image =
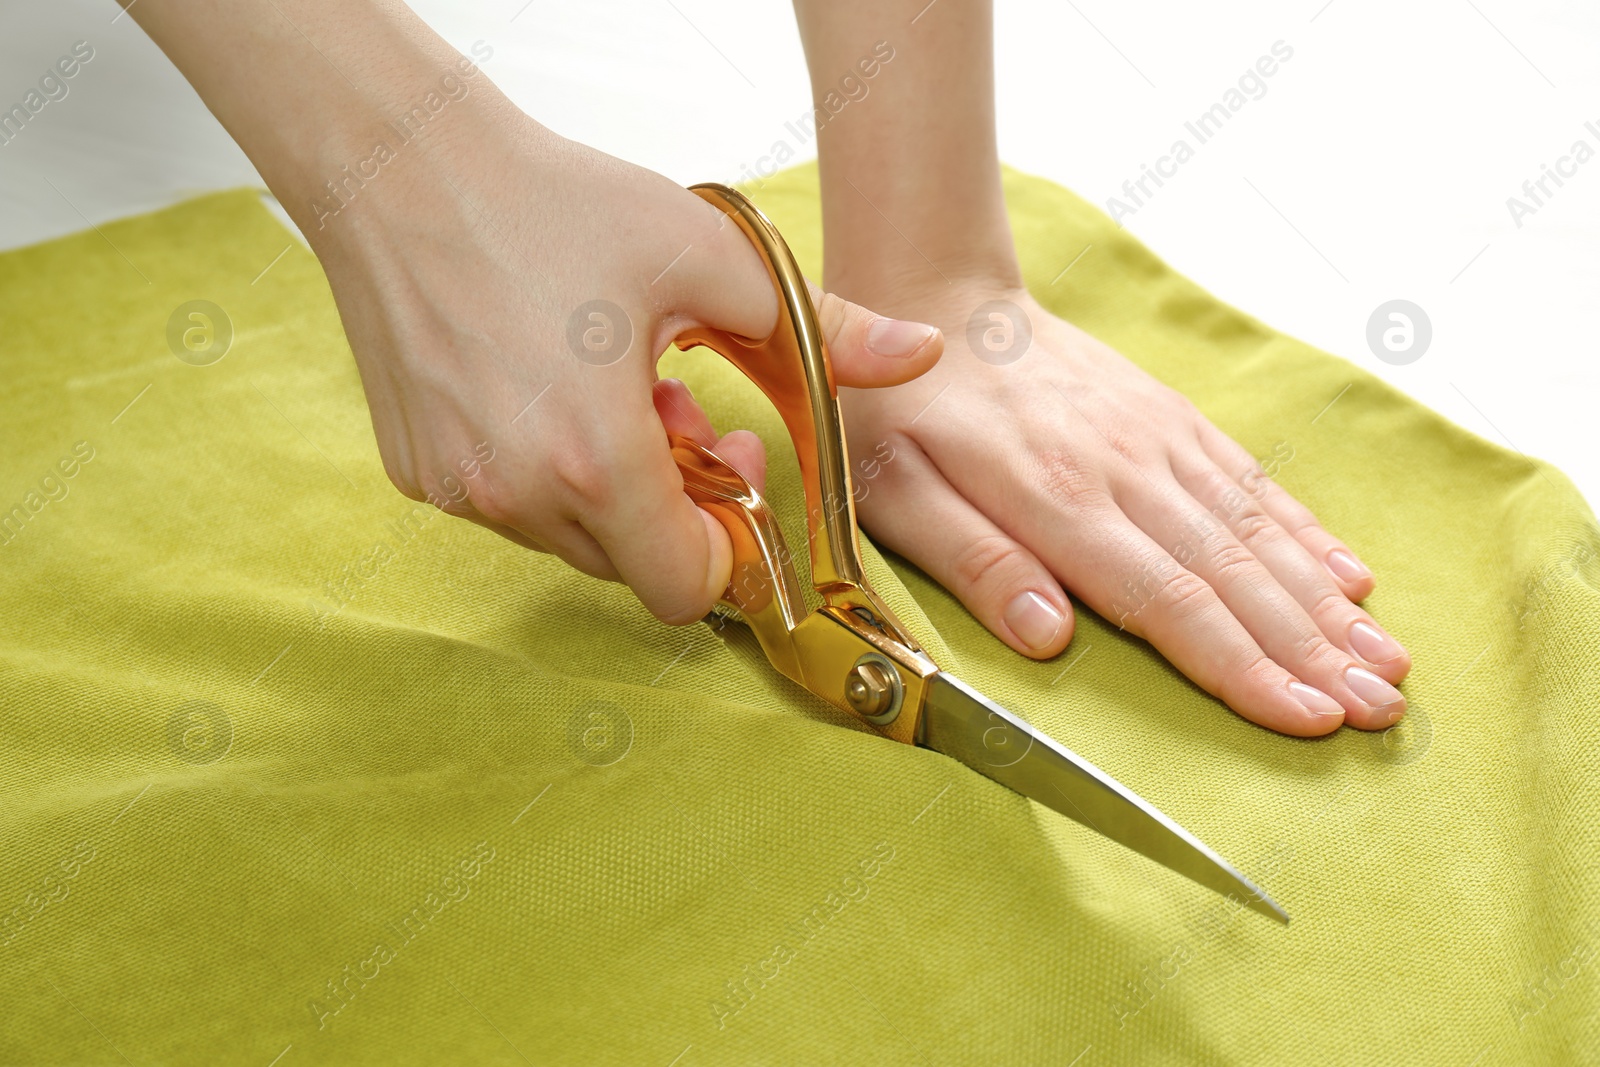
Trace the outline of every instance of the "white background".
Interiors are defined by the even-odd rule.
[[[1599,151],[1600,99],[1600,6],[1550,0],[1310,0],[1226,3],[998,0],[997,69],[1002,158],[1021,169],[1053,178],[1099,204],[1152,163],[1277,40],[1294,49],[1259,99],[1250,102],[1126,224],[1168,261],[1220,296],[1274,326],[1360,363],[1476,433],[1561,465],[1593,501],[1600,500],[1595,404],[1600,392],[1594,322],[1600,294],[1600,158],[1587,164],[1518,228],[1505,201],[1582,138]],[[495,52],[482,68],[526,110],[557,131],[684,181],[736,180],[809,105],[808,81],[790,8],[779,0],[625,0],[573,4],[520,0],[458,4],[420,0],[412,5],[459,49],[483,39]],[[0,249],[34,242],[213,189],[260,182],[248,162],[160,53],[110,0],[0,1],[0,103],[9,108],[75,40],[90,40],[97,57],[0,154]],[[1415,363],[1395,367],[1375,359],[1364,338],[1371,311],[1394,297],[1417,302],[1433,321],[1432,347]]]

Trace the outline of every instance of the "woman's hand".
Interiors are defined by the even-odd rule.
[[[745,235],[721,211],[669,180],[552,134],[504,104],[460,120],[433,151],[405,162],[411,169],[373,181],[388,198],[356,201],[313,233],[360,369],[383,462],[394,485],[531,548],[554,553],[591,576],[624,581],[661,620],[680,624],[702,618],[731,580],[732,548],[724,527],[689,501],[667,447],[666,430],[700,439],[759,483],[765,463],[759,439],[740,430],[719,439],[680,382],[656,382],[655,360],[676,335],[706,325],[758,339],[774,329],[778,305],[763,263]],[[942,340],[930,326],[891,322],[815,291],[840,382],[860,387],[905,383],[938,360]]]
[[[916,563],[953,592],[1002,640],[1031,657],[1055,656],[1072,637],[1072,614],[1063,586],[1116,625],[1147,639],[1192,680],[1254,722],[1295,735],[1324,735],[1345,722],[1367,730],[1389,726],[1405,709],[1396,684],[1409,670],[1409,657],[1355,604],[1372,589],[1372,576],[1306,509],[1266,479],[1254,458],[1210,424],[1188,401],[1085,333],[1044,311],[1023,289],[1000,180],[994,112],[993,20],[990,0],[966,0],[929,7],[924,0],[887,0],[873,4],[795,0],[819,113],[831,116],[819,144],[827,288],[851,300],[944,327],[948,351],[936,370],[915,384],[871,394],[846,389],[843,404],[852,447],[879,464],[857,514],[876,539]],[[992,300],[1000,315],[967,339],[969,317]],[[855,90],[847,107],[837,104],[834,80],[847,69]],[[1019,325],[1032,328],[1029,348],[1005,351]]]
[[[760,441],[738,431],[719,440],[682,385],[656,382],[656,359],[677,334],[700,326],[761,339],[777,323],[778,303],[758,253],[720,210],[658,175],[559,137],[512,106],[472,61],[455,52],[399,0],[238,0],[225,4],[178,0],[122,0],[130,14],[168,54],[249,156],[311,243],[328,276],[363,381],[384,466],[395,486],[533,549],[552,552],[587,574],[626,582],[655,616],[675,624],[702,618],[731,580],[732,547],[724,527],[689,501],[667,446],[668,430],[712,444],[755,481],[765,474]],[[930,326],[889,322],[820,292],[816,297],[840,382],[863,387],[907,382],[937,361],[942,341]],[[493,47],[477,42],[474,58],[492,58]]]
[[[913,384],[880,391],[843,390],[848,436],[857,455],[878,454],[881,461],[857,512],[874,539],[914,562],[959,597],[986,626],[1015,649],[1038,659],[1056,655],[1070,640],[1074,624],[1063,586],[1112,623],[1148,640],[1194,682],[1255,723],[1292,735],[1321,735],[1346,722],[1363,729],[1386,728],[1405,710],[1397,684],[1409,671],[1409,655],[1356,604],[1373,588],[1373,577],[1309,511],[1267,478],[1257,460],[1203,417],[1189,401],[1086,333],[1045,311],[1024,290],[957,285],[914,296],[884,293],[876,306],[943,326],[948,348],[938,367]],[[1001,314],[973,352],[965,324],[974,307],[1001,300],[1031,325],[1031,343]]]

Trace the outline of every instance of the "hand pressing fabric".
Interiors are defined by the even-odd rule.
[[[795,0],[816,98],[825,108],[839,70],[873,71],[858,56],[878,60],[864,93],[827,119],[819,144],[828,290],[876,309],[942,326],[948,350],[937,368],[914,383],[875,393],[841,391],[848,435],[856,451],[889,453],[858,510],[866,531],[948,587],[996,635],[1023,654],[1045,659],[1061,652],[1073,635],[1067,590],[1117,626],[1146,639],[1191,679],[1251,721],[1291,735],[1322,735],[1342,725],[1379,730],[1399,720],[1406,703],[1395,687],[1411,667],[1407,653],[1356,603],[1372,591],[1374,577],[1308,510],[1267,479],[1256,460],[1203,417],[1191,403],[1097,340],[1041,308],[1023,289],[1002,195],[994,109],[991,6],[988,0],[890,0],[869,6],[833,0]],[[1000,331],[995,350],[973,351],[990,328]],[[967,333],[975,311],[981,328]]]
[[[943,326],[948,348],[940,364],[920,381],[893,389],[843,391],[847,433],[857,451],[883,441],[887,455],[857,511],[876,540],[916,563],[958,596],[984,624],[1015,649],[1040,659],[1058,654],[1072,637],[1072,615],[1062,585],[1111,622],[1151,642],[1187,676],[1254,722],[1285,733],[1317,736],[1345,723],[1368,729],[1388,727],[1405,707],[1395,688],[1411,665],[1405,651],[1355,603],[1372,590],[1373,578],[1309,511],[1267,478],[1256,460],[1203,417],[1190,402],[1105,345],[1046,311],[1022,290],[948,290],[882,304]],[[1001,300],[1025,313],[1033,338],[1015,360],[995,364],[972,352],[964,321],[968,310]]]

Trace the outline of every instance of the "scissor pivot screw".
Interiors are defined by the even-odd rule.
[[[869,720],[882,725],[891,720],[898,711],[903,691],[901,680],[893,665],[879,655],[869,654],[860,659],[852,668],[846,679],[844,690],[846,700],[852,709]]]

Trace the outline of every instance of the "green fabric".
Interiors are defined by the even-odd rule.
[[[878,584],[943,664],[1129,784],[1261,882],[1295,917],[1288,930],[1246,912],[935,754],[869,737],[753,659],[737,635],[656,625],[626,593],[399,498],[384,479],[354,367],[319,265],[243,190],[0,256],[2,509],[22,508],[0,542],[6,586],[0,774],[0,1064],[721,1063],[1575,1063],[1600,1056],[1600,855],[1599,540],[1591,513],[1560,473],[1470,435],[1351,365],[1274,332],[1193,286],[1069,191],[1011,172],[1006,187],[1027,279],[1039,298],[1189,395],[1348,542],[1381,578],[1369,607],[1414,654],[1408,724],[1393,735],[1290,740],[1244,722],[1086,610],[1065,656],[1036,664],[1009,652],[913,567],[869,553]],[[793,520],[799,495],[778,422],[749,386],[705,352],[668,358],[725,426],[757,427],[777,458],[772,487]],[[821,259],[816,172],[804,166],[755,192],[813,275]],[[193,367],[168,350],[168,316],[194,298],[224,307],[236,336],[220,362]]]

